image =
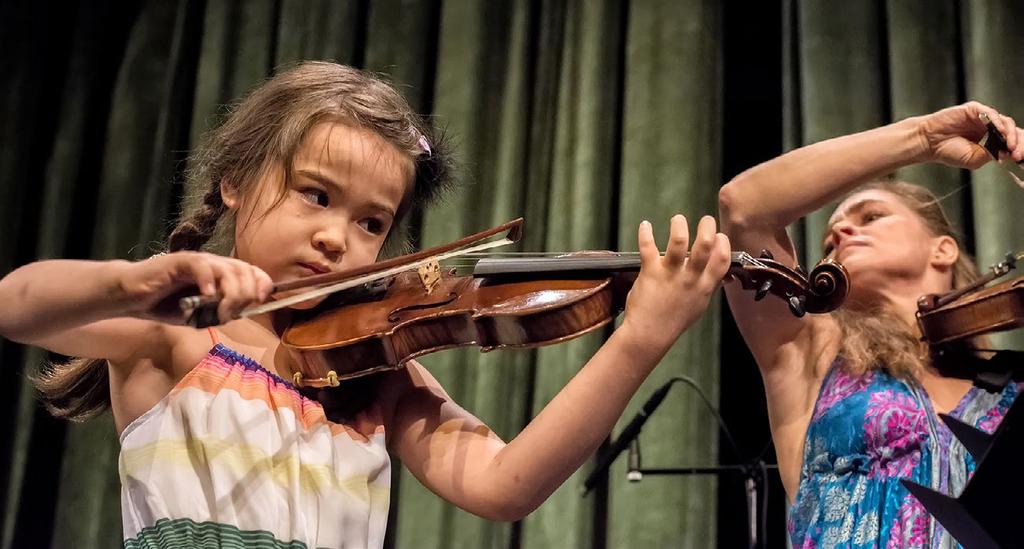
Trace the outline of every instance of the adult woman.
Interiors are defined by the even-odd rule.
[[[994,395],[971,387],[971,382],[929,359],[929,353],[919,345],[914,315],[918,296],[947,291],[969,280],[971,268],[935,198],[918,185],[877,182],[862,188],[862,184],[908,164],[932,161],[974,169],[992,159],[977,142],[986,132],[979,114],[988,114],[1004,134],[1014,161],[1024,159],[1024,136],[1013,120],[975,102],[871,130],[807,146],[748,170],[723,187],[719,196],[723,227],[736,249],[769,249],[783,262],[795,264],[795,250],[785,230],[791,222],[847,194],[830,218],[823,240],[824,252],[847,266],[853,286],[843,312],[832,316],[793,318],[784,307],[767,301],[756,303],[733,287],[726,291],[740,330],[759,364],[766,387],[770,422],[784,485],[792,505],[789,528],[794,546],[931,547],[953,542],[896,480],[906,477],[951,493],[960,490],[974,464],[936,420],[936,412],[948,412],[984,428],[993,429],[1018,392],[1014,384]]]

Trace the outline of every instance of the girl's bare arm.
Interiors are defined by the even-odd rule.
[[[38,346],[66,355],[117,360],[130,358],[142,346],[158,343],[169,323],[182,323],[171,308],[168,314],[160,304],[176,291],[194,285],[206,294],[224,295],[219,311],[221,318],[231,318],[245,305],[265,298],[270,288],[269,278],[259,270],[238,261],[203,253],[179,252],[138,262],[54,260],[37,262],[19,268],[0,280],[0,301],[6,304],[0,314],[0,336],[23,343]]]
[[[720,234],[716,235],[712,218],[703,219],[688,268],[669,267],[660,270],[652,236],[641,229],[641,254],[647,251],[644,267],[630,295],[623,324],[580,371],[522,431],[507,445],[478,419],[455,404],[431,376],[421,366],[413,364],[404,372],[398,372],[392,386],[397,386],[391,445],[395,446],[405,465],[431,490],[468,511],[495,520],[517,520],[532,511],[585,462],[611,430],[633,394],[683,330],[704,311],[714,290],[719,286],[730,260],[728,241]],[[680,254],[686,250],[685,224],[680,216],[673,220],[673,241],[666,256],[667,262],[682,264]]]

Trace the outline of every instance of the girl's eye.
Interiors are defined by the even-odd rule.
[[[308,188],[306,189],[300,189],[298,192],[303,199],[309,203],[322,207],[328,206],[329,202],[327,193],[322,190],[314,188]]]
[[[361,227],[366,231],[372,234],[377,235],[383,234],[385,230],[385,223],[376,218],[367,218],[359,222],[359,226]]]

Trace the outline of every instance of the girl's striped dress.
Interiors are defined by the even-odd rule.
[[[390,465],[379,407],[361,413],[351,425],[328,421],[320,404],[299,394],[295,387],[253,361],[217,342],[208,355],[154,407],[129,425],[121,435],[119,466],[125,547],[290,547],[366,548],[383,546],[389,501]]]

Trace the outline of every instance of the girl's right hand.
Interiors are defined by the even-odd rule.
[[[128,315],[173,324],[183,324],[186,320],[178,306],[178,299],[189,295],[219,296],[218,314],[221,324],[236,319],[241,311],[251,305],[264,302],[270,295],[273,285],[271,278],[262,270],[244,261],[202,252],[183,251],[155,256],[145,260],[126,265],[121,274],[119,282],[120,289],[129,308]]]
[[[1002,115],[992,108],[977,102],[969,102],[962,105],[948,108],[923,117],[919,127],[927,160],[934,161],[962,168],[977,169],[992,159],[988,152],[978,143],[986,133],[987,129],[980,116],[983,112],[989,117],[1005,139],[1013,161],[1018,162],[1024,160],[1024,130],[1018,127],[1011,117]]]

